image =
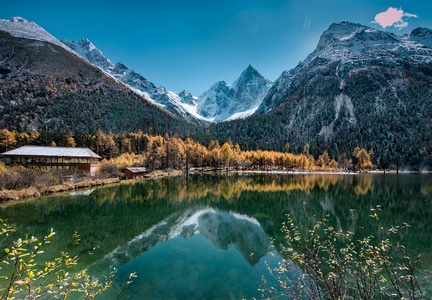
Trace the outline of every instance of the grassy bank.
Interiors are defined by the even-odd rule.
[[[82,182],[60,184],[42,188],[34,187],[26,188],[18,190],[0,190],[0,201],[10,201],[42,196],[43,195],[47,195],[55,193],[73,190],[81,188],[86,188],[95,186],[99,186],[121,182],[119,178],[108,178],[106,179],[99,179],[80,181]]]

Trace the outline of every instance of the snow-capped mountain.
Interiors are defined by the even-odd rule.
[[[259,106],[271,86],[271,82],[263,77],[256,69],[249,65],[241,74],[239,78],[231,85],[228,84],[224,81],[220,81],[214,84],[210,89],[198,97],[197,111],[200,115],[213,121],[225,121],[242,118],[252,115]]]
[[[0,29],[9,33],[14,37],[31,39],[34,40],[50,42],[51,43],[69,50],[63,43],[50,34],[37,24],[33,22],[20,17],[14,17],[8,20],[0,19]]]
[[[77,41],[70,40],[66,40],[62,39],[61,41],[70,48],[81,55],[84,58],[93,64],[102,69],[111,72],[114,68],[114,66],[110,60],[106,58],[102,52],[94,46],[92,42],[85,38]]]
[[[217,82],[207,91],[198,97],[191,95],[187,90],[177,94],[161,86],[157,86],[140,74],[121,63],[113,65],[109,59],[87,39],[83,39],[78,41],[61,40],[68,46],[90,62],[99,67],[122,82],[128,85],[137,92],[173,113],[184,117],[189,120],[200,120],[210,122],[224,121],[243,118],[253,114],[260,104],[272,83],[263,77],[251,66],[247,67],[233,84],[229,85],[223,81]]]
[[[116,79],[130,87],[134,92],[144,97],[149,101],[161,107],[174,114],[193,121],[199,120],[210,122],[214,122],[244,118],[254,113],[261,102],[271,83],[260,75],[255,69],[249,66],[232,86],[222,82],[217,83],[199,97],[191,95],[186,90],[178,94],[161,86],[157,86],[140,74],[121,63],[113,64],[89,39],[82,39],[78,41],[57,39],[35,23],[16,16],[10,20],[0,20],[0,28],[10,33],[12,36],[47,42],[57,45],[69,51],[74,55],[78,55]]]
[[[166,109],[175,115],[179,115],[189,120],[194,120],[199,119],[194,110],[189,104],[183,105],[182,100],[176,93],[168,90],[161,86],[159,87],[140,74],[121,63],[114,64],[89,40],[84,38],[78,41],[61,40],[63,43],[81,55],[91,63],[100,68],[115,78],[131,87],[136,92],[142,95],[154,103]]]
[[[385,66],[398,69],[402,69],[407,64],[432,63],[431,51],[432,37],[432,30],[421,28],[415,29],[411,34],[400,36],[361,25],[348,22],[333,23],[321,36],[316,49],[302,62],[295,69],[284,71],[276,81],[263,101],[261,106],[256,113],[263,114],[276,107],[291,93],[306,81],[312,78],[316,73],[334,63],[334,71],[339,81],[342,90],[345,83],[345,77],[368,68],[376,68],[380,66]]]
[[[44,130],[62,132],[89,133],[98,130],[117,132],[152,129],[161,132],[167,128],[193,126],[181,118],[177,118],[166,110],[156,106],[151,101],[135,92],[128,86],[86,60],[80,55],[31,21],[16,17],[9,20],[0,20],[0,128],[6,128],[19,131],[37,131]]]
[[[401,158],[412,166],[421,164],[430,165],[430,146],[432,142],[432,66],[431,31],[427,29],[416,29],[405,35],[397,35],[358,24],[343,22],[332,24],[322,35],[315,50],[294,69],[283,72],[270,89],[254,116],[234,125],[221,123],[214,127],[214,134],[219,134],[218,138],[222,140],[229,138],[244,142],[247,146],[262,149],[268,145],[272,147],[281,147],[283,143],[289,142],[290,149],[300,152],[307,143],[313,151],[314,155],[330,149],[336,157],[343,153],[350,155],[356,146],[373,149],[376,158],[385,161],[391,158],[398,165]]]

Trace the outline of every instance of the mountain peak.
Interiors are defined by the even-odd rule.
[[[370,49],[379,49],[384,48],[389,49],[394,48],[394,46],[400,44],[401,38],[391,33],[378,30],[364,25],[348,22],[332,23],[327,30],[322,33],[316,49],[309,57],[310,58],[316,57],[324,53],[337,52],[341,53],[344,51],[354,51],[360,53],[365,53],[372,50]]]
[[[239,118],[244,118],[254,113],[257,108],[260,104],[263,98],[271,86],[271,82],[263,77],[253,66],[249,64],[236,81],[231,86],[224,81],[216,82],[211,88],[200,96],[198,101],[197,112],[205,117],[214,121],[218,121],[231,120]]]
[[[327,30],[323,32],[318,43],[318,49],[324,48],[330,45],[343,41],[348,40],[355,36],[358,33],[368,28],[368,27],[362,25],[349,22],[340,22],[331,24]]]
[[[110,60],[106,58],[102,52],[87,38],[83,38],[77,41],[71,40],[62,40],[63,43],[87,60],[98,67],[105,70],[110,70],[114,68],[114,66]]]
[[[416,27],[411,33],[412,36],[419,36],[423,37],[428,35],[432,35],[432,30],[428,28]]]
[[[30,21],[18,16],[17,16],[8,20],[0,19],[0,30],[7,32],[14,37],[31,39],[36,40],[48,42],[62,47],[68,49],[65,45],[34,22]]]
[[[100,50],[96,48],[94,44],[88,39],[87,38],[83,38],[79,40],[62,40],[63,44],[64,43],[74,50],[80,53],[80,51],[77,51],[77,49],[85,51],[100,51]]]
[[[359,28],[362,29],[367,28],[367,27],[358,23],[354,23],[346,21],[341,21],[343,22],[338,22],[332,23],[329,27],[324,33],[332,33],[337,36],[342,37],[346,35],[344,34],[349,34],[354,32],[358,30]]]
[[[250,63],[247,68],[242,72],[241,76],[247,74],[251,74],[261,76],[261,75]]]
[[[237,87],[240,85],[253,80],[265,80],[265,79],[250,63],[247,68],[243,71],[237,80],[233,83],[233,87]]]
[[[92,42],[88,39],[86,38],[82,38],[82,39],[77,42],[80,44],[80,45],[88,47],[90,51],[96,49],[96,48]]]
[[[193,96],[191,93],[185,90],[182,90],[178,95],[182,101],[182,103],[183,103],[190,105],[194,105],[195,107],[198,97]]]
[[[412,31],[410,35],[410,39],[422,44],[430,48],[432,48],[432,30],[427,28],[422,28],[418,27]]]
[[[10,22],[19,23],[17,22],[24,23],[29,23],[31,22],[26,19],[18,16],[16,17],[12,17],[10,20]]]
[[[250,63],[245,70],[246,71],[253,71],[257,72],[257,71]]]

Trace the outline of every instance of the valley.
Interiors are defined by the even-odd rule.
[[[38,132],[52,136],[70,133],[91,135],[98,131],[116,134],[141,131],[153,135],[167,135],[184,139],[188,137],[206,146],[214,139],[221,144],[230,141],[244,150],[262,150],[285,151],[300,155],[308,145],[310,155],[317,159],[325,150],[336,162],[344,155],[350,157],[357,146],[374,152],[374,166],[381,161],[391,161],[392,165],[412,170],[429,170],[432,166],[432,68],[431,30],[424,28],[415,29],[409,34],[399,36],[363,25],[347,22],[333,23],[321,36],[315,50],[293,69],[284,71],[273,84],[249,64],[234,83],[217,82],[201,95],[193,95],[185,90],[177,93],[156,84],[121,63],[114,64],[87,39],[76,41],[59,41],[36,24],[20,18],[1,20],[0,79],[0,127],[15,132]]]

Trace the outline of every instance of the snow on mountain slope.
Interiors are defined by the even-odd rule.
[[[334,63],[336,67],[334,71],[340,82],[340,88],[343,89],[345,82],[344,78],[353,72],[357,72],[363,69],[374,68],[384,65],[402,69],[407,63],[411,65],[432,63],[431,49],[432,39],[431,30],[418,28],[408,35],[400,36],[391,33],[378,30],[363,25],[346,22],[332,24],[321,36],[316,49],[302,62],[294,69],[283,72],[273,85],[255,114],[264,114],[276,107],[291,93],[306,81],[312,78],[321,70],[327,69],[329,65]]]
[[[199,120],[209,122],[214,122],[244,118],[254,113],[271,85],[271,82],[263,78],[252,66],[248,66],[232,86],[222,81],[215,84],[207,91],[198,97],[192,95],[186,91],[177,94],[161,86],[157,86],[152,82],[133,70],[121,63],[113,65],[109,59],[87,39],[83,39],[79,41],[71,41],[63,40],[64,43],[90,62],[102,69],[112,76],[124,83],[156,104],[163,107],[174,114],[182,116],[190,120]]]
[[[427,28],[417,28],[413,30],[410,35],[407,36],[409,40],[415,41],[426,46],[427,47],[432,48],[432,30]]]
[[[14,17],[8,20],[0,19],[0,29],[9,33],[15,37],[32,39],[36,40],[49,42],[62,47],[69,50],[64,44],[46,31],[41,27],[35,23],[20,17]]]
[[[420,43],[424,40],[420,33],[416,35],[411,34],[407,36],[398,36],[394,34],[374,29],[363,25],[346,22],[335,23],[330,26],[328,30],[323,33],[316,49],[311,55],[309,55],[305,62],[309,62],[317,56],[335,61],[336,60],[342,60],[342,62],[359,58],[359,56],[367,56],[367,58],[380,58],[387,59],[383,55],[388,56],[390,52],[396,55],[411,56],[415,56],[415,60],[430,61],[429,53],[424,51],[424,44]],[[425,53],[422,59],[420,56]],[[395,58],[395,56],[388,58],[391,59]]]
[[[111,61],[105,57],[103,53],[97,48],[87,39],[82,39],[78,41],[73,41],[63,40],[64,43],[91,63],[97,66],[118,80],[129,86],[137,93],[141,94],[155,104],[162,107],[176,115],[180,115],[189,120],[207,120],[196,113],[196,108],[190,101],[184,103],[181,97],[175,93],[161,86],[157,87],[154,83],[150,81],[140,74],[121,63],[113,65]],[[188,92],[184,92],[185,97]]]
[[[103,53],[92,44],[92,42],[85,38],[78,41],[68,40],[61,40],[63,43],[79,54],[93,64],[106,71],[112,71],[114,68],[114,66],[110,60],[105,57]]]
[[[244,118],[253,114],[258,107],[271,86],[271,82],[263,77],[256,69],[249,65],[242,73],[238,79],[231,85],[228,84],[224,81],[220,81],[214,84],[210,89],[199,96],[197,107],[197,112],[201,115],[213,121],[225,121]]]

